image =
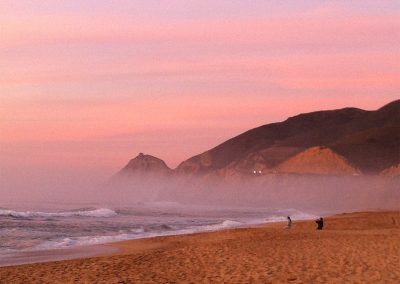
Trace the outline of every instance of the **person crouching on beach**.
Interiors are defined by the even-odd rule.
[[[322,230],[324,225],[324,222],[322,217],[321,217],[315,221],[317,224],[317,230]]]
[[[288,222],[287,229],[291,229],[292,224],[292,220],[291,220],[290,216],[287,216]]]

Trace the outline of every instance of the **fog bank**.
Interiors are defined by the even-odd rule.
[[[376,176],[318,176],[296,175],[272,175],[233,181],[228,181],[216,178],[172,178],[162,177],[156,178],[130,177],[125,180],[119,180],[101,188],[98,197],[105,198],[104,202],[119,204],[133,204],[151,202],[175,202],[185,204],[199,205],[259,207],[285,209],[291,208],[319,212],[344,212],[365,210],[392,209],[400,209],[400,179],[396,178],[389,179]]]
[[[30,180],[20,179],[19,184],[8,185],[3,182],[0,192],[2,197],[0,206],[5,206],[9,203],[16,204],[27,204],[36,202],[82,204],[82,205],[105,206],[112,208],[140,205],[157,202],[167,202],[171,204],[192,205],[203,205],[217,207],[258,207],[274,209],[294,209],[312,212],[328,213],[386,209],[400,209],[400,178],[385,178],[377,176],[322,176],[300,175],[281,175],[259,176],[247,179],[226,180],[217,178],[206,178],[148,175],[150,176],[132,176],[107,181],[93,176],[73,180],[60,178],[56,176],[52,179],[45,179],[35,183]]]

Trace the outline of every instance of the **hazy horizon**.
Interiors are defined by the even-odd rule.
[[[400,97],[400,51],[396,48],[400,39],[400,4],[394,1],[364,1],[360,4],[356,3],[309,1],[217,1],[171,1],[167,3],[127,1],[5,1],[0,2],[1,39],[0,44],[0,194],[34,192],[53,195],[52,186],[61,184],[68,188],[99,184],[106,180],[140,152],[160,157],[172,168],[191,156],[201,153],[251,128],[274,122],[282,121],[291,116],[312,111],[352,107],[374,110]]]

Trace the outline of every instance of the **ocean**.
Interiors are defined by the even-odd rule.
[[[39,203],[18,205],[6,204],[0,207],[0,260],[5,260],[27,252],[54,249],[61,249],[100,244],[118,241],[169,235],[190,234],[198,232],[213,231],[230,228],[251,226],[271,222],[284,221],[289,214],[294,221],[298,220],[315,218],[315,215],[293,209],[280,209],[233,207],[194,206],[168,202],[161,202],[159,203],[142,203],[131,206],[120,207],[104,206],[96,204],[53,204]]]

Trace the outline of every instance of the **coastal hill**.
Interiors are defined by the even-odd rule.
[[[283,122],[269,124],[252,129],[229,140],[208,151],[193,157],[181,163],[175,171],[186,174],[205,174],[236,166],[239,169],[248,164],[248,170],[269,169],[277,168],[288,159],[310,148],[318,146],[328,148],[344,158],[350,166],[366,174],[377,174],[390,167],[399,164],[400,156],[400,100],[397,100],[375,111],[368,111],[355,108],[346,108],[337,110],[321,111],[298,115],[290,118]]]
[[[116,174],[115,178],[116,177],[135,175],[158,174],[165,175],[170,174],[171,170],[164,161],[156,157],[150,155],[146,155],[140,152],[138,156],[130,160],[128,164]]]
[[[324,175],[324,174],[347,175],[349,174],[354,175],[358,175],[360,171],[351,166],[345,158],[339,155],[330,149],[321,147],[312,147],[292,157],[285,161],[277,167],[277,171],[283,173],[315,174],[319,174]]]
[[[335,110],[321,111],[297,115],[281,122],[264,125],[250,130],[230,139],[210,150],[185,160],[174,170],[169,169],[163,161],[149,155],[140,155],[131,161],[119,173],[149,172],[160,173],[172,173],[185,176],[192,175],[202,176],[207,175],[227,176],[276,173],[317,174],[331,175],[344,174],[352,175],[365,174],[384,174],[390,168],[392,172],[396,170],[400,162],[400,100],[396,100],[375,111],[368,111],[356,108],[347,108]]]

